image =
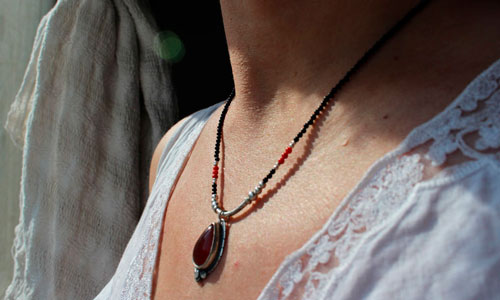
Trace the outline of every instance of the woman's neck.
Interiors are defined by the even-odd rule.
[[[232,108],[236,110],[241,109],[248,114],[258,113],[261,119],[265,113],[273,114],[299,106],[312,112],[322,98],[356,61],[390,28],[419,1],[414,0],[396,1],[385,0],[363,1],[344,0],[294,1],[274,0],[270,1],[256,0],[221,0],[221,6],[237,96]]]

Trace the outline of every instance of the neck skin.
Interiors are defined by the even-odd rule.
[[[280,114],[303,112],[304,116],[310,115],[329,91],[374,43],[419,1],[413,0],[396,1],[384,0],[374,0],[370,1],[352,0],[285,1],[281,0],[264,1],[260,0],[220,0],[236,91],[236,98],[230,108],[239,119],[247,119],[255,126],[268,121]]]

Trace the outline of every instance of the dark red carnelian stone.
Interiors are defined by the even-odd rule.
[[[214,238],[214,227],[212,223],[201,235],[197,241],[193,250],[193,260],[198,266],[203,265],[209,256],[211,248]]]

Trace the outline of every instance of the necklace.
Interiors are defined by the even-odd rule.
[[[215,269],[223,254],[225,242],[227,238],[227,226],[229,219],[255,200],[265,187],[267,183],[273,176],[279,167],[284,163],[294,146],[314,123],[333,97],[349,80],[353,73],[357,71],[370,57],[380,49],[382,45],[426,5],[430,0],[422,0],[414,7],[398,22],[390,29],[364,54],[332,89],[324,98],[319,106],[286,148],[279,159],[263,179],[258,184],[254,189],[250,191],[241,204],[232,210],[228,211],[220,207],[217,198],[217,180],[219,172],[220,150],[220,145],[224,120],[230,105],[235,95],[234,88],[227,100],[223,109],[218,123],[212,177],[212,193],[211,202],[214,212],[218,215],[219,221],[211,223],[198,239],[194,247],[193,252],[194,275],[197,282],[203,280]],[[336,103],[332,101],[332,106]]]

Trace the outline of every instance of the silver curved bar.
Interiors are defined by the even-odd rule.
[[[251,200],[250,198],[246,198],[239,206],[234,209],[230,211],[223,210],[222,214],[221,215],[225,217],[230,217],[241,211],[241,210],[251,202]]]

